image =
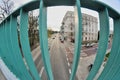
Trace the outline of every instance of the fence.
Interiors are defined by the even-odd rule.
[[[76,26],[75,41],[74,62],[73,60],[72,72],[70,78],[70,80],[74,80],[74,78],[76,74],[78,64],[80,55],[81,44],[82,38],[82,24],[81,7],[83,7],[91,9],[96,11],[99,13],[100,29],[100,36],[97,54],[96,58],[94,62],[94,65],[87,78],[87,80],[93,80],[97,73],[104,59],[108,43],[109,31],[109,17],[111,17],[113,19],[114,23],[114,30],[113,41],[110,56],[104,69],[100,76],[99,75],[98,80],[119,80],[120,78],[120,43],[119,39],[120,33],[120,13],[111,7],[113,5],[109,6],[101,1],[95,0],[40,0],[36,0],[34,1],[29,2],[31,3],[26,4],[15,11],[4,20],[0,25],[0,37],[1,35],[0,42],[0,55],[3,60],[7,66],[19,79],[24,80],[41,80],[35,66],[32,58],[29,44],[28,33],[28,11],[34,10],[35,9],[39,9],[40,13],[39,20],[39,36],[41,49],[42,57],[47,75],[49,80],[54,80],[51,68],[49,52],[48,53],[47,25],[47,9],[45,8],[52,6],[59,6],[63,5],[68,6],[76,6],[78,15],[78,26]],[[20,41],[24,55],[24,59],[26,60],[27,66],[27,68],[23,60],[19,46],[17,28],[17,18],[20,14]],[[119,0],[118,3],[120,3]]]

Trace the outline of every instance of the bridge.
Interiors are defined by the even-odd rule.
[[[110,29],[109,22],[109,18],[110,16],[113,20],[114,24],[114,32],[112,46],[109,58],[106,65],[104,69],[98,78],[98,80],[119,80],[120,78],[120,43],[119,39],[120,33],[120,11],[118,7],[120,6],[116,5],[110,5],[114,3],[119,4],[120,4],[120,0],[112,0],[111,2],[108,0],[104,1],[98,0],[36,0],[28,3],[19,8],[7,17],[0,25],[0,37],[1,35],[0,42],[0,56],[9,69],[18,79],[23,80],[41,80],[41,78],[38,73],[32,57],[29,44],[28,33],[28,11],[34,10],[35,9],[39,9],[40,12],[39,17],[39,37],[43,63],[47,74],[48,80],[54,80],[53,74],[50,62],[50,55],[48,50],[48,46],[47,27],[47,7],[56,6],[63,6],[61,5],[68,6],[76,6],[78,19],[78,22],[76,27],[75,40],[74,61],[73,59],[72,71],[69,80],[74,80],[78,66],[80,54],[82,38],[82,24],[81,7],[82,7],[97,11],[99,13],[100,27],[100,36],[97,53],[96,58],[94,62],[94,65],[87,78],[87,80],[93,80],[96,75],[98,72],[104,59],[105,54],[107,49],[109,34],[109,27]],[[17,23],[17,17],[20,16],[20,41],[24,57],[26,64],[23,60],[23,58],[20,49],[18,40]]]

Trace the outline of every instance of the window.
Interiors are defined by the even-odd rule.
[[[87,40],[87,37],[85,37],[85,40]]]

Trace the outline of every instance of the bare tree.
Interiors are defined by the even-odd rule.
[[[6,18],[9,14],[10,16],[10,14],[13,10],[14,5],[13,1],[9,0],[1,0],[0,7],[0,17],[1,19],[5,19],[5,16]]]
[[[38,25],[38,16],[33,15],[33,11],[30,11],[29,14],[29,29],[28,27],[29,31],[29,35],[30,45],[32,47],[37,44],[35,43],[38,43],[38,27],[37,29]]]

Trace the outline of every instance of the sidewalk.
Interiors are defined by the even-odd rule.
[[[86,51],[83,51],[82,49],[81,54],[80,54],[80,62],[79,62],[78,69],[76,74],[78,78],[78,80],[86,80],[87,77],[89,73],[88,67],[90,64],[94,64],[94,61],[96,56],[96,53],[98,51],[94,52],[95,54],[91,54],[89,55],[86,53]],[[66,47],[68,47],[70,51],[69,52],[71,52],[74,56],[73,51],[74,51],[74,47],[73,44],[71,42],[66,41]],[[97,80],[98,76],[101,74],[102,70],[104,69],[104,66],[103,65],[105,64],[105,62],[103,62],[95,78],[94,78],[94,80]],[[109,49],[106,51],[107,54],[109,52],[111,51],[111,49]],[[90,53],[90,51],[87,52]],[[68,52],[68,51],[67,51]],[[73,59],[72,59],[73,60]],[[72,61],[71,61],[72,62]]]
[[[78,78],[78,80],[86,80],[87,77],[89,73],[88,68],[89,65],[94,63],[94,62],[96,55],[97,54],[93,54],[93,55],[86,57],[80,57],[80,61],[78,67],[77,73],[76,74]],[[101,73],[104,68],[104,64],[107,62],[103,62],[95,78],[94,79],[94,80],[98,80],[97,79]],[[106,52],[106,53],[110,52],[110,50],[109,48]],[[82,53],[81,52],[81,54],[82,54]]]
[[[94,61],[96,55],[95,54],[87,57],[80,57],[80,61],[78,67],[77,73],[76,74],[78,78],[78,80],[86,80],[86,76],[87,77],[89,73],[88,67],[91,63],[92,65]]]

